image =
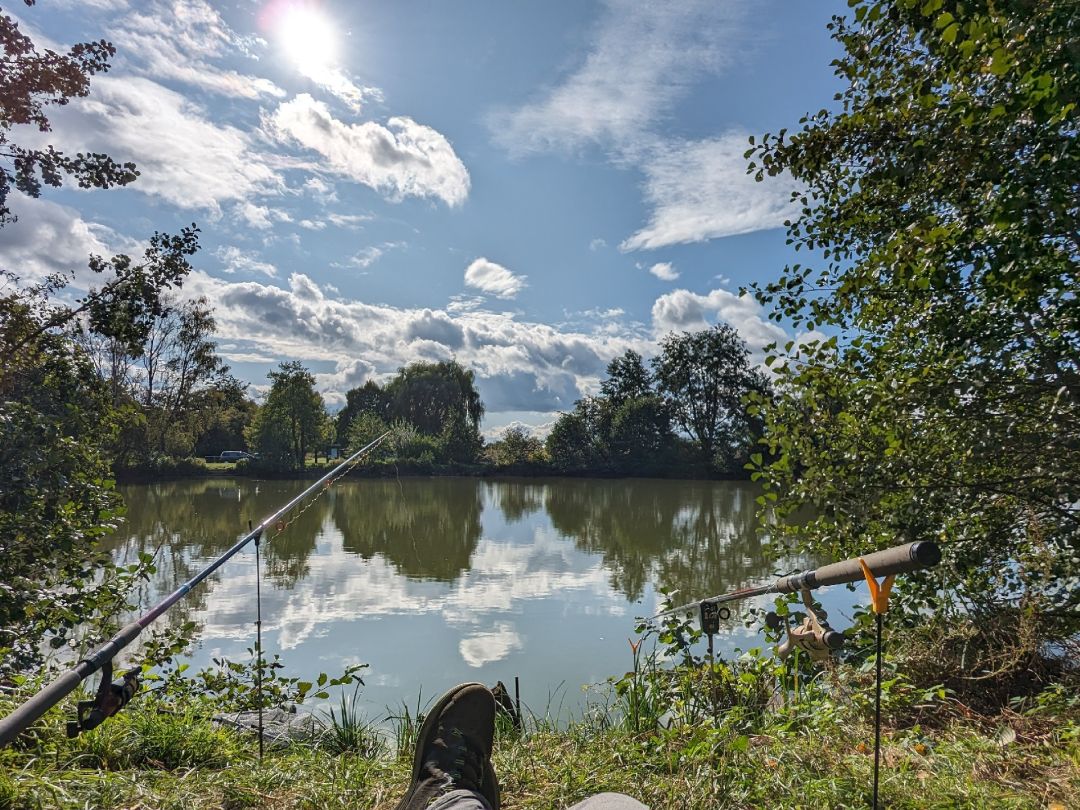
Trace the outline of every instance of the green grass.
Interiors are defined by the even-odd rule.
[[[872,769],[872,729],[864,706],[849,702],[814,707],[806,703],[756,716],[751,727],[739,712],[687,725],[636,732],[629,729],[613,699],[563,728],[532,718],[524,736],[509,728],[500,728],[493,757],[507,809],[565,807],[591,794],[607,790],[628,792],[655,808],[867,807]],[[297,744],[286,750],[270,750],[260,765],[255,739],[209,723],[197,708],[168,714],[144,696],[97,730],[70,742],[62,734],[62,714],[50,714],[34,744],[0,753],[0,810],[101,807],[180,808],[392,808],[407,786],[411,752],[389,746],[365,747],[371,721],[358,716],[349,701],[334,713],[347,745]],[[1076,710],[1064,692],[1026,715],[1009,712],[995,717],[972,716],[946,700],[930,713],[935,725],[890,726],[884,733],[883,797],[889,807],[1048,808],[1056,802],[1066,808],[1080,789],[1080,734]],[[415,733],[417,711],[410,711],[402,730]],[[1013,728],[1016,740],[1002,745],[1001,727]]]

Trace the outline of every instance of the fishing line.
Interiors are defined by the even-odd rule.
[[[260,548],[261,532],[254,536],[255,562],[256,606],[256,695],[258,715],[259,759],[261,764],[264,754],[263,695],[262,683],[263,679],[262,623],[261,614],[261,579]],[[249,519],[249,530],[252,523]]]

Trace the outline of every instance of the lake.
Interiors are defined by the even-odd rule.
[[[266,655],[280,653],[291,674],[337,673],[348,663],[368,663],[361,698],[370,715],[433,696],[462,681],[505,682],[511,690],[519,675],[523,702],[534,712],[569,717],[584,708],[583,685],[600,683],[629,669],[635,617],[655,614],[666,590],[684,602],[766,580],[773,574],[755,519],[757,488],[750,483],[652,480],[412,478],[396,480],[341,480],[263,548],[262,612]],[[194,574],[246,532],[248,519],[258,524],[310,482],[209,478],[120,487],[128,508],[126,523],[110,542],[119,559],[142,551],[157,554],[158,571],[139,599],[145,607]],[[194,669],[219,656],[247,661],[255,630],[255,563],[250,546],[169,612],[168,620],[192,619],[200,625],[199,643],[189,656]],[[718,652],[761,644],[758,633],[733,620],[718,640]],[[851,593],[837,589],[823,598],[839,628],[846,625],[835,603],[851,603]]]

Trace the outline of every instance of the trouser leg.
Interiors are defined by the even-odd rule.
[[[573,806],[567,810],[650,810],[647,806],[637,800],[623,794],[615,793],[602,793],[589,797]]]
[[[457,789],[449,792],[437,799],[429,806],[428,810],[491,810],[488,804],[480,794],[466,789]]]

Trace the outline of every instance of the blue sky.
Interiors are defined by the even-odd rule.
[[[44,0],[32,9],[14,8],[26,30],[44,45],[108,38],[119,50],[111,72],[94,80],[92,96],[55,111],[49,141],[69,151],[98,151],[138,163],[142,176],[125,190],[48,192],[41,200],[14,199],[21,221],[0,231],[0,263],[28,277],[84,266],[87,253],[137,252],[150,233],[198,222],[204,244],[183,294],[207,296],[215,306],[221,354],[257,396],[280,359],[300,359],[312,369],[331,408],[366,378],[384,379],[406,362],[454,358],[477,371],[489,435],[512,422],[540,426],[596,388],[608,361],[630,347],[649,357],[664,334],[728,320],[756,351],[772,340],[792,338],[738,291],[740,284],[774,278],[793,255],[783,242],[791,181],[782,177],[760,185],[744,175],[746,136],[796,126],[800,115],[830,105],[838,86],[829,64],[837,52],[824,27],[845,2],[702,0],[575,2],[367,2],[264,0],[231,3]]]

